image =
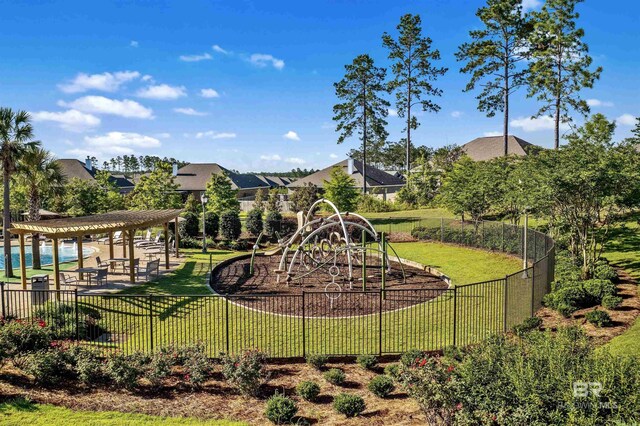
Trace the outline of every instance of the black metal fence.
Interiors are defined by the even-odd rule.
[[[555,254],[553,240],[538,231],[529,231],[525,245],[523,228],[495,222],[468,223],[452,220],[428,219],[406,222],[376,224],[377,228],[388,233],[409,232],[422,239],[430,239],[501,251],[521,256],[526,245],[528,268],[494,280],[445,288],[391,289],[380,291],[304,292],[294,295],[176,295],[80,294],[76,291],[10,290],[1,285],[0,302],[3,317],[40,318],[51,326],[60,337],[108,349],[118,348],[126,353],[137,351],[150,352],[162,346],[202,343],[213,358],[222,352],[235,353],[250,348],[259,348],[275,358],[302,357],[312,353],[332,355],[395,354],[411,349],[440,350],[449,345],[467,345],[478,341],[493,333],[505,331],[529,317],[540,307],[553,279]]]

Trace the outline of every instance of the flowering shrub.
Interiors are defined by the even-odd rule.
[[[106,377],[105,366],[105,361],[102,359],[98,350],[90,348],[85,348],[80,346],[76,346],[70,349],[70,354],[72,358],[76,375],[79,381],[87,385],[96,384],[102,381]]]
[[[7,358],[11,359],[16,366],[20,368],[24,365],[25,357],[28,353],[45,350],[50,347],[52,340],[51,332],[46,323],[42,320],[18,320],[5,321],[4,318],[0,324],[0,354]]]
[[[184,380],[196,388],[207,380],[211,372],[211,363],[205,351],[205,347],[200,344],[183,347],[180,352],[182,365],[184,366],[185,372]]]
[[[106,369],[108,375],[116,385],[121,386],[127,389],[132,389],[136,387],[138,382],[138,378],[142,372],[140,366],[140,357],[136,355],[125,355],[121,353],[113,353],[107,358]]]
[[[400,360],[401,364],[407,367],[413,365],[416,361],[416,360],[424,358],[423,357],[423,352],[419,350],[415,349],[412,349],[402,354]]]
[[[64,378],[69,375],[71,368],[69,355],[65,349],[60,347],[56,347],[50,349],[33,352],[26,356],[24,365],[24,369],[26,373],[33,376],[36,383],[47,386],[56,385]]]
[[[268,377],[264,364],[266,359],[265,354],[257,350],[248,350],[239,355],[229,355],[223,354],[221,358],[222,368],[222,373],[231,385],[239,391],[242,395],[251,396],[257,396],[260,386],[266,382]]]

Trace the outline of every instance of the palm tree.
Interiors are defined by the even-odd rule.
[[[23,188],[27,197],[29,221],[40,220],[40,209],[43,197],[50,196],[61,195],[66,179],[62,172],[61,168],[49,151],[37,145],[30,145],[25,151],[19,160],[16,177],[16,182]],[[32,242],[33,269],[41,269],[39,243],[39,234],[33,234]]]
[[[0,110],[0,163],[3,173],[3,225],[4,247],[5,269],[5,277],[9,278],[13,276],[13,270],[11,262],[11,243],[9,231],[11,221],[10,208],[10,181],[11,175],[16,169],[18,160],[26,148],[27,144],[40,144],[33,141],[33,128],[30,122],[30,115],[25,111],[21,111],[15,112],[10,108],[1,107]]]

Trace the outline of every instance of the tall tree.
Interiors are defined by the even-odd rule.
[[[353,211],[357,206],[359,195],[355,180],[340,167],[334,167],[330,173],[330,178],[328,181],[324,181],[325,198],[333,202],[341,212],[346,212]]]
[[[17,166],[17,162],[28,145],[40,144],[33,141],[34,135],[32,126],[29,114],[25,111],[13,111],[12,109],[2,107],[0,111],[0,161],[3,172],[3,225],[4,247],[5,269],[5,277],[13,277],[13,270],[11,262],[11,242],[9,230],[11,224],[10,203],[10,180],[11,176],[16,170]]]
[[[584,0],[546,0],[541,10],[533,13],[534,30],[531,35],[532,55],[533,59],[530,64],[530,72],[529,97],[535,96],[543,104],[535,116],[549,115],[554,117],[554,128],[555,148],[558,149],[560,144],[560,123],[571,122],[570,109],[587,116],[590,110],[588,104],[579,96],[582,88],[592,88],[602,71],[601,66],[591,71],[592,59],[588,54],[588,45],[582,41],[584,30],[575,26],[579,15],[575,10],[576,5]]]
[[[29,221],[40,220],[40,210],[42,203],[44,197],[59,195],[63,193],[63,186],[66,181],[59,164],[53,157],[50,152],[36,145],[31,145],[25,151],[19,160],[16,175],[16,183],[25,191],[27,198]],[[32,264],[34,269],[41,269],[41,264],[39,246],[39,234],[34,234],[31,239],[32,249]]]
[[[399,116],[406,119],[406,124],[403,131],[406,132],[406,171],[408,177],[411,167],[411,130],[415,130],[420,124],[411,110],[413,106],[420,106],[423,112],[438,112],[441,107],[430,98],[442,96],[442,90],[433,86],[432,82],[446,73],[448,69],[435,67],[432,62],[440,59],[440,52],[436,49],[432,49],[432,39],[422,36],[422,27],[420,15],[405,14],[401,18],[397,29],[399,34],[397,40],[385,32],[382,38],[383,44],[389,51],[388,58],[394,62],[391,68],[395,78],[389,82],[389,89],[396,92],[396,107]]]
[[[206,195],[208,198],[207,210],[216,214],[221,215],[225,212],[231,210],[239,213],[240,209],[240,204],[237,198],[237,190],[233,189],[231,180],[229,178],[226,174],[216,174],[215,172],[207,183],[206,190]]]
[[[178,192],[178,186],[175,182],[170,166],[166,165],[159,165],[151,173],[142,176],[137,184],[131,194],[131,204],[133,209],[159,209],[178,208],[182,207],[182,202],[180,194]]]
[[[335,105],[333,109],[334,115],[333,119],[337,124],[336,130],[339,134],[338,143],[342,143],[356,131],[362,143],[363,181],[363,192],[367,192],[366,173],[367,151],[367,144],[369,140],[386,140],[388,134],[385,128],[387,124],[386,119],[390,103],[381,97],[381,93],[387,91],[384,82],[387,70],[375,66],[372,58],[367,54],[363,54],[356,57],[352,63],[345,66],[345,75],[342,80],[334,84],[336,95],[343,102]]]
[[[456,54],[457,61],[467,61],[461,72],[472,74],[464,92],[474,90],[477,84],[483,88],[477,97],[479,110],[486,113],[488,117],[493,117],[498,112],[503,112],[503,124],[504,156],[508,155],[509,111],[509,96],[525,84],[528,68],[521,63],[526,59],[528,48],[527,34],[531,26],[522,12],[522,0],[488,0],[487,5],[476,12],[485,28],[470,31],[472,42],[462,44]]]

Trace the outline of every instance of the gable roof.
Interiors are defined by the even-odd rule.
[[[179,186],[179,190],[184,191],[200,191],[205,190],[208,182],[213,174],[219,174],[226,173],[232,183],[233,190],[243,190],[261,188],[272,188],[286,186],[290,181],[289,179],[262,175],[237,173],[231,171],[223,167],[216,163],[192,163],[186,165],[178,170],[175,181]]]
[[[483,161],[504,156],[504,141],[503,136],[491,136],[489,137],[480,137],[473,140],[462,146],[461,149],[472,159],[476,161]],[[509,155],[524,156],[528,155],[533,148],[537,148],[536,146],[514,135],[509,135],[508,140],[507,147]]]
[[[286,186],[291,188],[303,186],[310,183],[320,188],[324,187],[324,182],[330,180],[330,174],[334,167],[342,168],[348,174],[348,160],[344,160],[307,176],[299,179]],[[366,170],[368,187],[401,186],[405,184],[404,180],[397,176],[392,175],[373,166],[367,165]],[[362,187],[364,181],[362,172],[363,168],[362,162],[358,160],[354,160],[354,169],[351,176],[355,181],[357,187]]]
[[[76,159],[58,159],[57,162],[60,165],[62,174],[69,180],[75,178],[83,180],[95,180],[95,176],[97,172],[96,168],[87,169],[84,163]],[[115,184],[119,188],[130,188],[134,187],[134,183],[123,175],[110,175],[109,180]]]

